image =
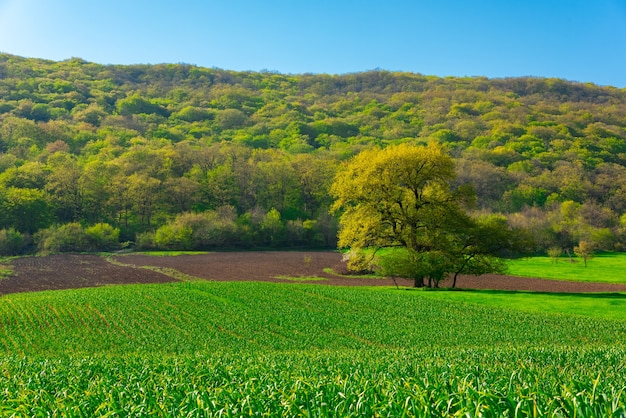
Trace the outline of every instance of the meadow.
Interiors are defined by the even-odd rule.
[[[400,290],[384,287],[339,287],[302,283],[218,282],[197,281],[142,285],[134,285],[3,295],[0,305],[0,415],[133,416],[487,416],[620,416],[626,413],[626,321],[596,314],[607,309],[608,298],[597,298],[586,314],[573,314],[577,299],[561,300],[561,295],[542,295],[556,303],[553,312],[526,311],[499,303],[481,304],[471,300],[446,300],[437,295],[468,295],[476,292]],[[624,315],[626,308],[621,303],[610,308]]]
[[[592,259],[588,260],[588,265],[586,268],[582,259],[575,256],[571,258],[564,256],[560,256],[556,261],[546,256],[540,256],[511,260],[508,265],[509,269],[509,274],[522,277],[531,277],[560,280],[570,280],[586,282],[615,283],[626,283],[626,277],[623,272],[626,271],[626,253],[606,252],[594,254]]]

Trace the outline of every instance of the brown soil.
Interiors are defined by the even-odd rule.
[[[26,257],[14,259],[8,264],[12,266],[14,272],[11,276],[0,280],[0,294],[23,292],[91,287],[113,284],[150,283],[170,282],[176,280],[163,274],[145,269],[140,269],[115,265],[96,255],[86,255],[64,254],[39,257]]]
[[[110,284],[159,283],[177,280],[166,275],[143,267],[149,267],[174,270],[201,279],[221,281],[265,281],[350,286],[391,286],[412,287],[413,281],[405,279],[382,279],[347,277],[332,272],[345,272],[345,267],[338,252],[228,252],[199,255],[183,255],[172,257],[159,257],[136,254],[120,255],[113,257],[116,264],[109,263],[104,258],[94,255],[57,255],[42,257],[28,257],[15,259],[10,262],[14,273],[11,277],[0,280],[0,294],[21,292],[101,286]],[[626,285],[559,281],[492,275],[486,275],[481,277],[461,276],[457,281],[457,289],[481,289],[576,293],[581,292],[626,292]],[[285,277],[317,277],[325,280],[301,281],[289,280]],[[451,287],[451,281],[443,281],[441,287]]]

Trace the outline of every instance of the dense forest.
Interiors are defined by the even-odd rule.
[[[546,78],[442,78],[417,74],[376,71],[339,75],[308,74],[290,75],[268,72],[238,72],[180,64],[118,66],[94,64],[77,59],[55,62],[0,54],[0,253],[13,254],[36,249],[43,252],[111,249],[128,247],[198,249],[224,248],[329,247],[336,245],[337,221],[328,211],[332,202],[328,192],[339,164],[367,148],[407,142],[417,144],[438,141],[455,159],[457,175],[454,186],[472,184],[477,195],[474,213],[504,213],[512,226],[528,228],[534,237],[537,252],[556,247],[568,250],[584,239],[599,249],[622,250],[626,244],[626,90]]]

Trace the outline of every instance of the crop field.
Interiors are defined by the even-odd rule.
[[[553,312],[533,312],[504,307],[502,303],[478,304],[471,300],[443,300],[438,294],[470,294],[474,292],[429,292],[381,287],[351,287],[323,286],[305,281],[288,283],[192,281],[11,294],[0,297],[0,415],[131,416],[444,416],[449,415],[482,416],[620,416],[626,413],[626,321],[571,313],[576,300],[562,302]],[[597,298],[589,312],[607,310],[607,299]],[[626,306],[614,305],[615,317],[626,314]],[[558,300],[562,295],[543,295]]]
[[[88,416],[109,415],[134,416],[507,416],[583,416],[587,417],[622,416],[625,412],[624,350],[620,348],[498,348],[375,350],[271,352],[254,355],[249,353],[188,355],[164,358],[152,355],[118,357],[60,358],[50,359],[5,357],[0,362],[0,381],[3,388],[0,414]]]

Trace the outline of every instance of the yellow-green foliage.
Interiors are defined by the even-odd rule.
[[[341,214],[340,222],[339,247],[364,248],[371,246],[387,246],[398,242],[414,247],[419,228],[431,223],[435,211],[441,208],[443,202],[449,198],[448,183],[454,176],[454,166],[452,158],[436,143],[432,142],[427,146],[417,146],[402,144],[381,149],[376,148],[363,151],[355,157],[339,171],[331,188],[331,193],[336,199],[332,207],[334,211]]]

